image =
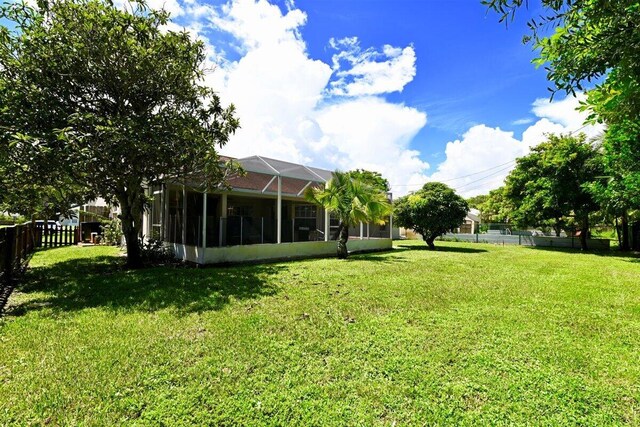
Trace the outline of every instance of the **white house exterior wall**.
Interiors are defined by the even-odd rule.
[[[237,263],[286,259],[295,259],[315,257],[331,256],[336,253],[336,241],[306,241],[300,242],[273,244],[260,244],[205,248],[174,243],[170,244],[177,258],[186,261],[201,264]],[[392,239],[379,239],[349,240],[348,247],[351,253],[388,250],[392,249]]]

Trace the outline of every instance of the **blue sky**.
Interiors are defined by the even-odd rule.
[[[527,34],[526,21],[538,11],[532,1],[531,9],[523,9],[508,27],[498,22],[498,15],[489,11],[478,0],[420,1],[342,1],[338,0],[324,1],[304,0],[295,4],[309,15],[307,24],[301,31],[312,57],[330,61],[332,52],[327,49],[327,42],[331,37],[338,38],[358,36],[363,46],[380,46],[386,44],[397,46],[413,45],[416,53],[417,77],[400,92],[389,94],[387,98],[395,102],[404,102],[427,112],[429,121],[412,142],[431,163],[443,160],[446,142],[459,137],[472,125],[480,123],[521,132],[527,127],[511,123],[517,120],[531,117],[531,102],[537,98],[546,97],[548,84],[543,69],[536,69],[530,62],[536,56],[530,45],[523,45],[522,36]]]
[[[173,20],[166,30],[184,30],[205,43],[207,53],[205,82],[219,92],[223,103],[234,103],[242,127],[221,152],[236,157],[259,155],[327,168],[345,170],[360,168],[379,171],[390,181],[397,196],[416,189],[431,179],[445,182],[467,197],[499,187],[519,156],[526,155],[531,147],[543,141],[547,132],[571,132],[579,129],[594,136],[600,129],[583,126],[584,115],[575,111],[579,99],[558,97],[550,104],[545,71],[530,64],[535,55],[530,46],[521,44],[523,35],[527,34],[526,21],[540,13],[539,0],[530,0],[529,9],[522,9],[508,28],[477,0],[148,0],[149,6],[171,11]],[[128,0],[118,0],[121,8]]]

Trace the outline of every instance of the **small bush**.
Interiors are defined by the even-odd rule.
[[[115,219],[105,220],[101,221],[102,225],[101,225],[103,236],[102,242],[107,245],[118,246],[122,244],[123,233],[120,219],[114,218]]]
[[[155,239],[150,239],[146,241],[141,240],[141,254],[143,263],[153,265],[161,265],[177,263],[173,251],[163,243],[163,241]]]

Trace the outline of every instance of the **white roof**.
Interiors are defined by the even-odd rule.
[[[332,172],[327,170],[307,166],[259,156],[253,156],[245,158],[239,159],[237,161],[245,171],[284,177],[324,183],[332,178]]]

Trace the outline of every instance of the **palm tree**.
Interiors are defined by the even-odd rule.
[[[384,218],[390,215],[392,208],[385,192],[365,180],[354,178],[350,173],[335,171],[331,180],[323,188],[309,188],[305,193],[305,198],[312,203],[322,207],[337,217],[339,221],[339,225],[337,233],[338,241],[337,254],[338,258],[345,259],[348,255],[347,246],[349,226],[355,226],[361,222],[385,224]]]

